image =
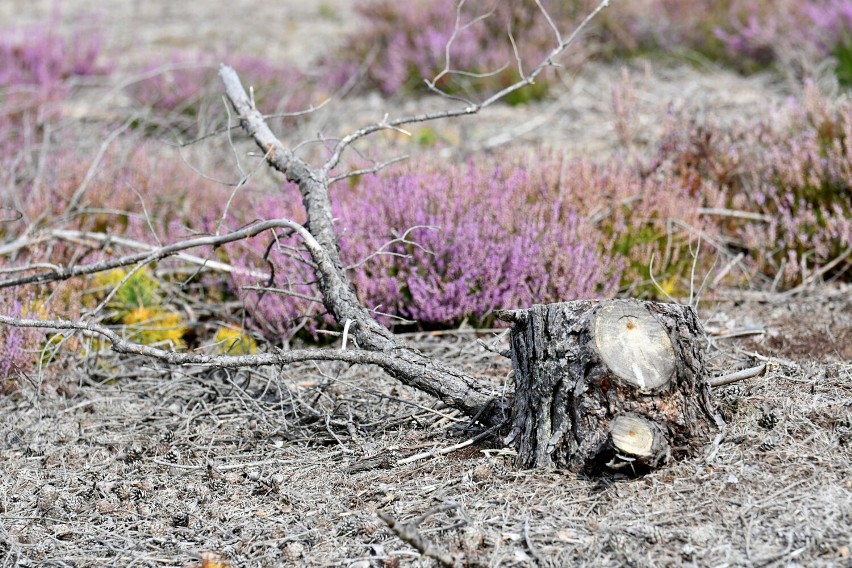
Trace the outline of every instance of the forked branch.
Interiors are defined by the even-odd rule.
[[[555,32],[555,46],[538,65],[514,83],[490,95],[480,102],[449,110],[411,115],[391,120],[385,119],[363,127],[341,138],[335,146],[330,157],[322,167],[321,172],[326,175],[339,163],[343,153],[349,145],[358,140],[379,131],[398,128],[408,124],[472,115],[504,99],[509,95],[522,88],[534,83],[536,78],[547,68],[555,65],[556,60],[576,40],[579,35],[598,14],[610,4],[610,0],[602,0],[597,6],[574,30],[568,37],[563,39],[548,12],[537,2],[538,6],[551,27]]]
[[[346,135],[338,141],[327,160],[322,165],[313,165],[300,158],[273,133],[232,68],[222,65],[220,72],[227,98],[239,118],[240,126],[261,149],[266,163],[298,186],[306,215],[305,225],[285,220],[267,221],[221,236],[197,238],[104,262],[74,267],[53,269],[49,272],[0,281],[0,287],[56,281],[127,265],[151,262],[196,246],[214,246],[252,236],[264,230],[285,227],[298,234],[311,258],[323,304],[357,347],[353,350],[310,349],[241,356],[214,356],[196,353],[178,353],[131,342],[114,331],[93,321],[33,320],[0,316],[0,323],[22,327],[36,327],[95,334],[109,341],[116,352],[139,354],[173,364],[194,364],[224,367],[281,364],[310,360],[331,360],[378,365],[401,382],[431,395],[492,427],[504,423],[509,402],[496,393],[491,385],[455,368],[430,358],[404,343],[373,318],[372,312],[360,303],[340,258],[338,238],[334,225],[328,188],[330,183],[340,178],[330,176],[346,149],[354,142],[381,130],[398,129],[407,124],[474,114],[530,84],[566,50],[594,17],[609,4],[610,0],[602,0],[565,40],[541,4],[537,4],[554,31],[554,48],[540,62],[513,84],[487,96],[480,102],[440,112],[416,114],[396,119],[385,118]]]

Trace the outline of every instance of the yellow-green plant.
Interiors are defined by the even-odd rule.
[[[240,329],[236,329],[231,327],[220,327],[217,331],[215,337],[215,342],[217,351],[222,354],[235,355],[247,355],[257,353],[257,344],[253,338]]]
[[[113,312],[112,321],[126,325],[131,338],[145,344],[168,342],[176,347],[184,345],[183,338],[187,330],[186,322],[181,314],[165,305],[160,295],[160,283],[148,267],[143,267],[129,275],[125,269],[116,269],[99,275],[96,279],[96,283],[103,287],[106,294],[113,294],[107,305]]]

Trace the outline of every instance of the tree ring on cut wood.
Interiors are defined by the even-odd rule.
[[[647,458],[657,455],[661,455],[661,448],[665,454],[665,449],[668,445],[664,434],[661,430],[660,426],[644,417],[629,413],[625,413],[615,417],[610,424],[610,434],[613,446],[619,453],[638,458]]]
[[[613,302],[602,305],[594,318],[594,344],[603,362],[616,377],[644,392],[650,392],[669,383],[675,374],[676,368],[675,354],[671,340],[660,322],[641,304],[618,302]]]

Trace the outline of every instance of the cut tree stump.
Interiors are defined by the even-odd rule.
[[[594,472],[619,469],[632,474],[644,473],[675,458],[692,455],[709,442],[718,420],[705,378],[704,358],[706,343],[701,323],[690,306],[630,300],[600,300],[537,305],[525,310],[500,311],[497,316],[514,324],[509,335],[516,384],[507,444],[516,447],[518,465],[525,468],[548,467]]]

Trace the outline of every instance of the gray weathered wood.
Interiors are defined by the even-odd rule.
[[[691,455],[708,442],[715,423],[715,414],[705,377],[704,359],[705,343],[703,331],[692,307],[635,300],[571,301],[497,313],[499,317],[514,322],[510,337],[516,387],[510,429],[506,442],[517,448],[520,467],[555,467],[576,470],[627,469],[638,472],[659,466],[674,457]]]

